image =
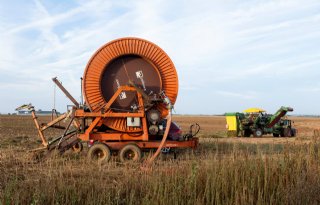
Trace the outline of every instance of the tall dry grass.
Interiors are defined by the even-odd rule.
[[[0,116],[0,204],[320,204],[320,168],[319,137],[310,141],[310,137],[302,135],[295,139],[275,139],[276,143],[270,143],[274,139],[248,139],[246,143],[241,143],[242,139],[227,140],[223,138],[217,139],[212,138],[220,135],[218,127],[211,128],[215,125],[223,125],[220,130],[224,130],[224,119],[200,118],[203,129],[200,134],[203,138],[198,150],[194,152],[185,151],[178,155],[178,159],[174,161],[172,156],[161,156],[149,171],[142,171],[139,164],[120,164],[114,160],[107,164],[99,165],[85,160],[86,149],[80,156],[69,152],[62,156],[53,156],[46,160],[40,161],[27,151],[40,145],[30,116]],[[59,134],[54,130],[48,130],[48,136],[53,137]],[[41,121],[49,121],[48,117],[40,117]],[[187,129],[188,120],[183,126]],[[257,144],[251,143],[258,140]],[[186,121],[182,117],[181,122]]]
[[[158,159],[150,171],[142,171],[139,164],[120,164],[115,161],[102,165],[91,163],[85,160],[85,156],[68,153],[61,157],[54,157],[40,162],[32,159],[31,154],[22,150],[18,151],[13,147],[0,150],[0,204],[7,204],[314,204],[320,204],[320,164],[319,141],[315,139],[310,143],[288,144],[261,144],[221,143],[215,140],[204,140],[198,151],[194,152],[187,151],[180,154],[178,160],[173,160],[171,156]]]

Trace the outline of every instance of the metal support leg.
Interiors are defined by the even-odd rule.
[[[42,141],[42,143],[46,148],[48,145],[48,143],[44,136],[44,135],[40,126],[38,122],[37,117],[35,113],[35,112],[34,108],[31,113],[32,113],[32,117],[36,126],[36,127],[38,131],[38,133]]]
[[[58,149],[60,145],[60,144],[65,136],[66,136],[69,129],[74,119],[73,117],[68,124],[64,132],[62,137],[61,138],[58,144]]]

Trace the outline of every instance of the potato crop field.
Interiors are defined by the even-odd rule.
[[[198,135],[200,143],[197,150],[178,150],[177,159],[171,154],[161,154],[150,168],[143,168],[143,162],[124,164],[119,162],[115,155],[109,163],[99,164],[87,160],[86,155],[88,148],[84,145],[84,150],[79,154],[68,151],[61,156],[53,153],[46,156],[32,150],[42,146],[34,125],[31,116],[18,116],[0,115],[0,204],[150,204],[242,204],[320,204],[320,138],[314,131],[320,128],[320,118],[288,117],[294,121],[294,126],[298,131],[298,136],[291,138],[265,136],[261,138],[235,138],[226,137],[225,118],[221,116],[187,116],[175,115],[174,119],[186,132],[191,123],[197,122],[202,127]],[[56,130],[51,129],[46,132],[48,137],[53,137],[59,134]],[[40,121],[48,122],[51,117],[39,117]],[[144,160],[151,154],[145,153]]]

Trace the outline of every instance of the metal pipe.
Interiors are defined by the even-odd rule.
[[[64,87],[57,79],[57,77],[55,77],[51,79],[53,80],[53,81],[62,91],[73,103],[78,109],[80,107],[78,102],[73,97]]]
[[[32,117],[36,126],[36,127],[38,131],[38,133],[42,141],[42,143],[46,148],[48,145],[48,143],[44,136],[44,135],[40,126],[37,119],[37,116],[36,116],[34,108],[32,108],[31,113],[32,113]]]
[[[65,136],[66,136],[69,129],[74,119],[73,117],[68,124],[60,140],[58,144],[58,148],[60,145],[60,144]]]
[[[44,126],[41,128],[39,129],[42,131],[46,130],[47,129],[53,125],[54,125],[63,120],[68,116],[68,113],[64,113],[64,114],[58,117],[52,121],[48,123]]]

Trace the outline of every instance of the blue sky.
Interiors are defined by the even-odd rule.
[[[22,104],[31,102],[38,108],[49,110],[53,105],[53,85],[51,78],[57,76],[63,84],[76,98],[80,100],[80,80],[87,62],[93,53],[102,45],[116,38],[130,36],[144,38],[157,44],[171,57],[177,69],[180,88],[175,110],[179,114],[219,114],[230,111],[240,111],[253,106],[262,108],[273,113],[282,105],[291,106],[295,109],[294,114],[320,114],[320,1],[304,0],[245,1],[241,0],[215,1],[208,0],[180,1],[84,1],[46,1],[0,0],[0,113],[14,112],[15,108]],[[57,90],[56,108],[63,113],[66,109],[66,105],[71,103]]]

